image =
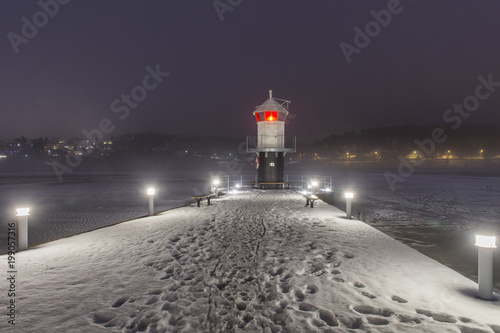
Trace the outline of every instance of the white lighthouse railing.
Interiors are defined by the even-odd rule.
[[[314,190],[320,192],[329,192],[334,190],[332,176],[316,175],[291,175],[285,174],[284,177],[285,187],[300,190],[311,190],[311,185],[314,185]],[[219,189],[228,191],[242,189],[255,186],[257,183],[257,174],[241,174],[239,175],[223,175],[219,176],[220,183],[219,184]]]

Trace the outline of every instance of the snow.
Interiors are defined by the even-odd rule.
[[[43,244],[17,254],[18,272],[16,300],[16,326],[7,325],[7,315],[0,324],[3,332],[327,332],[350,332],[354,330],[376,332],[500,332],[500,303],[476,299],[477,284],[461,275],[360,221],[344,219],[345,213],[334,207],[317,201],[314,208],[305,207],[305,200],[301,194],[287,190],[250,190],[212,200],[209,207],[204,201],[198,209],[195,203],[150,217],[146,217]],[[6,280],[2,279],[0,290],[7,290]],[[0,259],[7,266],[5,254]]]

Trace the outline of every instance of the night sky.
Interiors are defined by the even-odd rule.
[[[109,135],[149,131],[178,134],[242,137],[257,132],[252,110],[268,98],[268,89],[272,89],[275,97],[293,100],[289,111],[296,116],[287,126],[287,136],[297,136],[299,141],[311,141],[335,133],[373,127],[440,124],[446,110],[475,92],[479,76],[492,75],[493,81],[500,82],[500,2],[491,0],[401,1],[389,24],[372,33],[369,44],[352,54],[349,64],[340,47],[342,41],[354,46],[355,26],[365,31],[365,25],[374,19],[371,11],[379,12],[395,5],[395,1],[289,1],[219,0],[231,9],[222,13],[222,22],[211,0],[197,1],[89,1],[73,0],[59,7],[58,12],[43,23],[42,6],[36,1],[3,0],[0,4],[1,41],[0,46],[0,139],[11,139],[23,135],[29,137],[72,137],[97,127],[103,118],[111,119]],[[500,124],[500,86],[463,124]],[[151,79],[147,83],[152,90],[136,89],[136,93],[147,92],[143,100],[132,108],[120,101],[122,94],[130,94],[134,87],[142,85],[148,67],[170,74],[159,83]],[[23,38],[23,16],[32,24],[34,17],[39,20],[38,33],[13,47],[13,34]],[[122,106],[121,112],[113,112],[111,104],[118,99],[115,109]],[[55,0],[40,0],[52,6]]]

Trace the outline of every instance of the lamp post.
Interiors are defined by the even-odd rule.
[[[484,300],[493,300],[493,251],[496,247],[496,237],[492,236],[476,235],[476,242],[475,244],[478,248],[478,297]]]
[[[351,206],[352,200],[354,196],[354,193],[352,192],[345,192],[344,194],[346,201],[346,217],[349,219],[351,219]]]
[[[218,179],[214,179],[213,182],[215,196],[218,197],[218,189],[219,181]]]
[[[314,194],[315,194],[315,189],[318,185],[318,182],[316,181],[312,181],[311,184],[312,190],[311,188],[311,193]]]
[[[18,250],[24,250],[28,249],[28,219],[30,208],[17,208],[16,210],[17,214],[16,215],[18,218],[18,226],[17,230],[18,234]]]
[[[147,194],[149,197],[149,216],[153,216],[154,214],[154,201],[155,189],[153,188],[148,188],[147,190]]]

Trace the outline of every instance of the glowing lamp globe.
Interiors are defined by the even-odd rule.
[[[496,237],[494,236],[488,236],[480,235],[476,235],[476,239],[475,246],[483,248],[496,248]]]
[[[155,195],[155,189],[153,188],[148,188],[147,191],[147,195],[151,196]]]
[[[213,180],[213,185],[217,186],[218,184],[219,186],[219,181],[220,180],[217,179]]]
[[[318,182],[316,181],[312,181],[311,184],[313,187],[317,187],[318,186]]]
[[[17,208],[16,211],[17,212],[16,216],[29,216],[30,214],[29,215],[30,208]]]
[[[352,199],[354,197],[354,193],[352,192],[345,192],[344,195],[346,199]]]

